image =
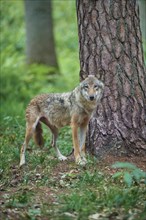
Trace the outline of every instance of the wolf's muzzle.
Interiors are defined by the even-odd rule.
[[[92,102],[94,100],[94,96],[91,96],[89,97]]]

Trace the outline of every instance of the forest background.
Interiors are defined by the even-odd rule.
[[[97,161],[93,159],[90,161],[88,170],[81,170],[75,167],[72,163],[64,170],[56,169],[59,165],[57,160],[53,161],[54,153],[52,150],[51,155],[46,157],[46,152],[40,154],[39,150],[27,157],[30,165],[22,171],[18,172],[19,154],[20,148],[24,138],[25,130],[25,109],[30,99],[39,93],[52,92],[64,92],[72,90],[79,83],[79,69],[78,34],[75,1],[61,1],[53,0],[53,15],[55,43],[59,68],[54,75],[54,68],[43,65],[33,64],[28,66],[26,63],[26,35],[23,0],[0,1],[1,21],[1,43],[0,72],[1,82],[0,86],[1,90],[0,117],[1,122],[0,135],[1,140],[0,159],[0,176],[1,180],[0,185],[2,193],[2,200],[0,215],[2,220],[7,216],[11,219],[22,219],[27,217],[30,219],[40,219],[50,216],[54,219],[94,219],[93,213],[100,219],[122,218],[143,219],[145,215],[144,190],[143,179],[140,183],[137,177],[136,186],[132,175],[124,173],[125,177],[123,181],[119,179],[116,184],[111,177],[113,171],[105,173],[94,168]],[[65,128],[61,131],[59,143],[62,153],[67,154],[70,152],[72,144],[71,137],[71,131]],[[50,139],[47,128],[45,130],[45,151]],[[143,174],[134,166],[132,170],[138,173],[143,178]],[[43,194],[44,200],[37,199],[34,194],[37,192],[38,197]],[[146,60],[146,44],[143,40],[144,55]],[[82,187],[88,186],[87,191],[81,191]],[[57,173],[49,179],[48,177],[52,172]],[[125,165],[126,169],[131,169],[130,165]],[[59,197],[62,192],[67,196]],[[112,188],[107,189],[110,182]],[[50,204],[50,196],[53,205]],[[31,147],[35,145],[31,142]],[[89,203],[84,203],[88,199]],[[36,187],[40,186],[39,191]],[[51,197],[51,192],[54,197]],[[44,196],[47,195],[48,199]],[[57,217],[58,215],[63,217]]]

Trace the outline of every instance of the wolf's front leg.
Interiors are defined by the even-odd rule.
[[[72,125],[71,123],[72,129],[72,136],[73,140],[74,152],[75,160],[77,164],[81,164],[81,165],[85,164],[81,157],[80,152],[79,142],[78,137],[78,125],[76,121],[74,120],[72,120]]]
[[[87,162],[86,158],[85,145],[86,135],[87,125],[85,126],[81,126],[80,129],[79,138],[80,136],[80,148],[81,156],[84,162],[86,163]]]

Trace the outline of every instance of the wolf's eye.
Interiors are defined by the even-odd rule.
[[[98,86],[99,85],[95,85],[94,87],[97,91],[99,89]]]
[[[86,91],[88,89],[88,85],[85,85],[84,88]]]

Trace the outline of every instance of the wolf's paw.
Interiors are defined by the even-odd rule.
[[[25,163],[25,156],[22,154],[20,161],[19,167],[20,165],[20,167],[24,165]]]
[[[82,161],[84,161],[84,163],[87,163],[87,161],[86,157],[82,157]]]
[[[58,156],[58,158],[60,161],[64,161],[67,160],[67,157],[62,155],[62,154]]]
[[[86,158],[78,158],[76,161],[76,162],[78,165],[85,166],[87,162]]]

